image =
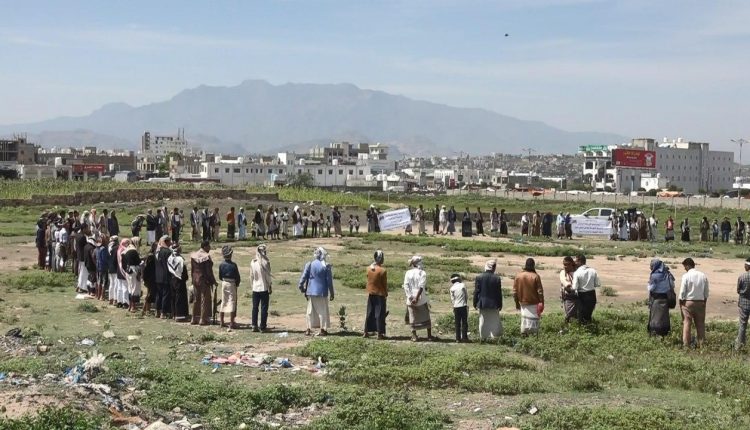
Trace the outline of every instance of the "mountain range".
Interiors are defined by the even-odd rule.
[[[87,116],[58,118],[32,123],[0,126],[0,136],[26,132],[32,141],[48,146],[72,146],[93,145],[103,148],[138,148],[142,132],[150,131],[154,134],[176,134],[178,128],[185,128],[189,143],[211,151],[231,153],[273,153],[285,150],[303,152],[312,145],[326,145],[330,141],[379,142],[390,145],[395,153],[410,155],[448,155],[459,154],[520,153],[522,148],[531,148],[539,153],[574,153],[578,145],[597,144],[618,144],[628,139],[624,136],[599,132],[568,132],[537,121],[521,120],[480,108],[459,108],[356,87],[350,84],[293,84],[273,85],[263,80],[248,80],[234,87],[202,86],[185,90],[168,100],[136,107],[123,103],[107,104]]]

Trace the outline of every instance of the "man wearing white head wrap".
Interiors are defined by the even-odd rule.
[[[426,282],[427,276],[422,267],[422,256],[413,256],[409,261],[411,268],[405,273],[404,278],[403,287],[406,296],[407,316],[407,322],[410,326],[412,330],[412,341],[418,341],[417,330],[426,329],[428,340],[434,340],[431,331],[431,321],[430,316],[429,301],[426,290]]]
[[[496,266],[496,261],[493,259],[486,262],[484,272],[475,278],[475,287],[473,301],[474,308],[479,310],[480,314],[479,323],[480,340],[485,340],[498,337],[502,334],[502,324],[499,313],[502,308],[501,280],[499,276],[494,273]]]
[[[279,217],[280,219],[280,232],[281,236],[284,240],[288,238],[288,233],[289,217],[288,208],[284,207]]]
[[[374,254],[373,262],[368,268],[366,274],[367,279],[366,288],[368,295],[366,315],[364,330],[364,337],[368,337],[371,332],[377,332],[379,339],[385,339],[386,300],[388,295],[387,276],[386,269],[382,266],[384,262],[384,254],[382,250],[377,250]]]
[[[292,215],[293,233],[294,237],[301,237],[303,234],[303,227],[302,223],[303,221],[299,206],[295,205],[293,209]]]
[[[188,278],[187,268],[184,259],[181,255],[181,247],[177,244],[173,244],[171,248],[172,254],[167,261],[168,267],[171,277],[172,296],[174,303],[174,320],[184,322],[189,320],[189,303],[186,283]]]
[[[308,300],[307,315],[307,329],[306,334],[310,336],[312,328],[320,328],[319,335],[326,335],[330,324],[329,310],[328,305],[328,297],[330,293],[330,301],[334,300],[333,278],[331,266],[325,262],[327,254],[324,248],[318,247],[314,252],[314,260],[306,264],[299,282],[298,287],[305,295]]]
[[[267,248],[265,244],[259,244],[256,250],[256,256],[251,262],[252,286],[252,328],[254,332],[261,331],[266,331],[270,294],[272,294],[272,281],[271,268],[267,253]],[[258,312],[260,309],[260,327],[258,324]]]

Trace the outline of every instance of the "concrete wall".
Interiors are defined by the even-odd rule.
[[[126,202],[142,202],[166,199],[175,200],[189,200],[202,198],[207,199],[222,199],[231,198],[235,200],[245,201],[250,200],[278,201],[278,193],[249,193],[245,190],[227,189],[214,189],[210,190],[192,189],[135,189],[95,192],[78,192],[71,195],[35,195],[28,199],[0,199],[0,207],[32,205],[53,206],[76,206],[103,203]]]
[[[549,193],[542,196],[535,196],[527,192],[518,192],[510,190],[498,190],[494,191],[480,190],[475,191],[463,190],[448,190],[447,195],[452,196],[475,194],[491,197],[539,201],[555,201],[588,202],[593,206],[631,205],[640,207],[655,204],[664,204],[669,206],[686,207],[699,207],[741,209],[750,209],[750,199],[734,199],[705,197],[695,198],[679,197],[681,198],[643,196],[607,195],[602,194],[598,195],[587,193],[578,194],[556,193]]]

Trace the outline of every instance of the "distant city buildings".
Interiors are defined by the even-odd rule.
[[[56,147],[45,149],[28,142],[24,135],[0,140],[0,177],[57,178],[79,180],[107,178],[130,181],[157,176],[177,181],[208,181],[233,186],[284,186],[304,174],[317,186],[338,189],[383,190],[441,190],[449,188],[533,189],[540,188],[565,189],[572,185],[594,190],[624,193],[641,190],[683,189],[685,193],[714,192],[742,187],[750,188],[750,180],[734,179],[736,167],[733,152],[710,150],[708,143],[671,139],[656,140],[647,138],[634,139],[625,145],[582,145],[576,155],[556,154],[533,154],[529,150],[526,156],[507,154],[472,156],[462,152],[454,156],[406,157],[400,160],[389,159],[389,146],[384,144],[340,141],[310,148],[305,152],[280,152],[276,154],[220,154],[203,151],[190,145],[182,128],[174,135],[156,135],[147,130],[142,136],[140,151],[120,150],[98,150],[94,145],[78,148]]]
[[[675,139],[664,139],[660,142],[649,138],[638,138],[631,141],[629,145],[592,146],[580,146],[579,153],[583,158],[583,179],[595,190],[603,191],[628,192],[642,190],[647,191],[666,188],[672,186],[691,194],[702,192],[706,193],[732,189],[734,168],[734,153],[727,151],[711,151],[708,143],[686,141],[681,138]]]

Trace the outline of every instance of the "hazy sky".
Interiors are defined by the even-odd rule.
[[[0,0],[0,124],[37,121],[63,115],[84,115],[106,103],[121,101],[137,106],[167,99],[184,89],[202,84],[232,86],[246,79],[264,79],[274,83],[347,83],[455,106],[481,107],[522,119],[539,120],[570,131],[602,131],[656,138],[671,136],[711,142],[715,148],[730,149],[729,139],[750,136],[750,0],[636,0],[360,1],[26,1]]]

